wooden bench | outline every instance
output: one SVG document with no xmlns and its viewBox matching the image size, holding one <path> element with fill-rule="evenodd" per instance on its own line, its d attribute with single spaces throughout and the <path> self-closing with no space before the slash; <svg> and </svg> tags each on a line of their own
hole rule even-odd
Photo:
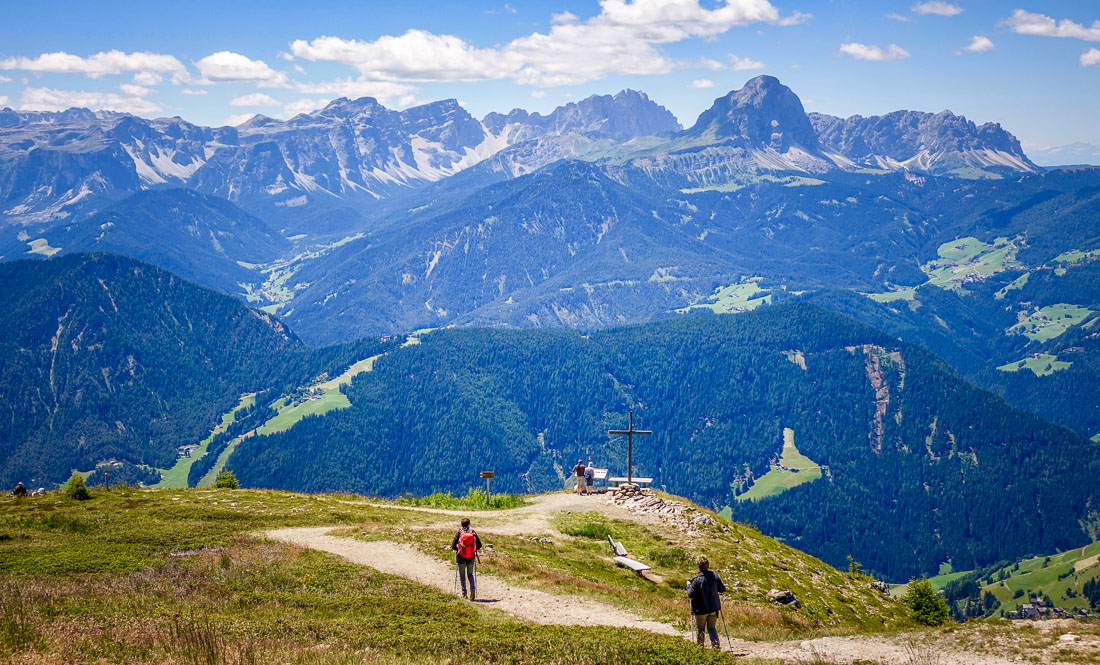
<svg viewBox="0 0 1100 665">
<path fill-rule="evenodd" d="M 614 556 L 614 561 L 636 572 L 641 572 L 646 570 L 650 570 L 651 567 L 639 561 L 622 556 Z"/>
<path fill-rule="evenodd" d="M 621 557 L 629 556 L 625 548 L 621 542 L 614 541 L 610 535 L 608 535 L 608 540 L 611 547 L 613 553 L 617 556 L 623 556 Z"/>
<path fill-rule="evenodd" d="M 654 478 L 638 477 L 632 478 L 632 482 L 640 487 L 646 487 L 653 482 Z M 615 487 L 628 482 L 628 477 L 611 477 L 606 479 Z"/>
</svg>

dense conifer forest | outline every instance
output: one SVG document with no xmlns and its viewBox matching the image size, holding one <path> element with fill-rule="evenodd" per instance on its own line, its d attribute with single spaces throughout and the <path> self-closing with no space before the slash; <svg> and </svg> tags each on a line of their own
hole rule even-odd
<svg viewBox="0 0 1100 665">
<path fill-rule="evenodd" d="M 626 410 L 634 408 L 637 423 L 656 432 L 635 441 L 635 474 L 655 477 L 656 485 L 714 507 L 732 506 L 733 515 L 839 566 L 852 554 L 874 572 L 896 578 L 928 572 L 949 558 L 965 568 L 1009 557 L 1079 545 L 1089 539 L 1083 526 L 1093 520 L 1100 445 L 1025 413 L 963 381 L 948 365 L 928 352 L 849 319 L 809 305 L 784 305 L 741 316 L 698 316 L 584 334 L 571 331 L 446 330 L 426 335 L 421 344 L 389 353 L 345 390 L 353 408 L 305 420 L 287 432 L 243 441 L 228 464 L 246 486 L 353 491 L 392 497 L 405 492 L 466 491 L 481 470 L 495 470 L 500 491 L 535 491 L 558 488 L 578 457 L 625 473 L 625 441 L 609 438 L 605 430 L 625 425 Z M 768 471 L 769 461 L 781 451 L 783 427 L 794 429 L 798 450 L 823 468 L 823 478 L 758 502 L 738 502 L 734 496 Z"/>
</svg>

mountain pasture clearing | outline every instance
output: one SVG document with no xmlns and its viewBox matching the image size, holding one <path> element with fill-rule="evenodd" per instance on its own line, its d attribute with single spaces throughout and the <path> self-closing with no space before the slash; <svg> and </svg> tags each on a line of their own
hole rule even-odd
<svg viewBox="0 0 1100 665">
<path fill-rule="evenodd" d="M 181 456 L 170 469 L 159 469 L 162 479 L 156 486 L 160 488 L 180 488 L 187 487 L 189 473 L 192 465 L 206 454 L 209 445 L 217 434 L 221 433 L 231 424 L 235 422 L 237 413 L 255 403 L 255 393 L 250 393 L 242 396 L 238 404 L 231 410 L 223 414 L 221 422 L 212 430 L 208 436 L 199 443 L 197 448 L 188 456 Z"/>
<path fill-rule="evenodd" d="M 794 431 L 790 428 L 783 428 L 783 447 L 778 464 L 772 464 L 769 472 L 755 481 L 748 491 L 736 497 L 738 501 L 758 500 L 777 495 L 799 485 L 821 479 L 821 467 L 797 450 L 794 441 Z"/>
<path fill-rule="evenodd" d="M 693 309 L 709 309 L 717 313 L 729 313 L 753 310 L 762 305 L 771 303 L 773 297 L 764 289 L 760 288 L 758 277 L 736 284 L 722 287 L 718 287 L 712 295 L 705 298 L 703 302 L 697 303 L 675 310 L 679 313 L 685 313 Z"/>
<path fill-rule="evenodd" d="M 1055 372 L 1067 369 L 1073 364 L 1070 362 L 1058 360 L 1057 356 L 1045 353 L 1031 356 L 1024 359 L 1005 364 L 997 367 L 998 370 L 1004 372 L 1015 372 L 1023 369 L 1027 369 L 1033 372 L 1035 376 L 1040 377 L 1049 375 Z"/>
<path fill-rule="evenodd" d="M 992 244 L 985 243 L 973 237 L 966 237 L 942 244 L 938 249 L 939 258 L 922 266 L 922 270 L 928 275 L 930 283 L 943 289 L 958 289 L 970 281 L 979 280 L 1017 265 L 1016 256 L 1018 249 L 1016 241 L 1004 237 L 996 238 Z"/>
<path fill-rule="evenodd" d="M 1030 311 L 1022 311 L 1017 313 L 1018 323 L 1007 329 L 1006 334 L 1021 334 L 1033 341 L 1044 342 L 1059 336 L 1071 327 L 1084 321 L 1093 312 L 1088 308 L 1066 303 L 1059 303 Z"/>
</svg>

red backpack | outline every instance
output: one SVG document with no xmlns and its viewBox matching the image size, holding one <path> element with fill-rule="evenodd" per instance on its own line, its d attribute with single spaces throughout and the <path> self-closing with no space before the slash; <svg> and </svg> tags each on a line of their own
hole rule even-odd
<svg viewBox="0 0 1100 665">
<path fill-rule="evenodd" d="M 459 534 L 457 551 L 459 556 L 468 559 L 473 558 L 477 552 L 476 543 L 476 534 L 472 531 L 464 531 Z"/>
</svg>

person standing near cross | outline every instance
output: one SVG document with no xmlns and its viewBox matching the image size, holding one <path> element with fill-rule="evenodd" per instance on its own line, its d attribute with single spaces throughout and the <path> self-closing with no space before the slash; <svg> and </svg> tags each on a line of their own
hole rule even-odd
<svg viewBox="0 0 1100 665">
<path fill-rule="evenodd" d="M 609 430 L 608 433 L 612 435 L 627 435 L 628 441 L 627 480 L 628 484 L 632 483 L 632 437 L 635 435 L 652 435 L 652 430 L 641 430 L 633 428 L 633 411 L 630 409 L 629 414 L 628 429 L 624 430 Z"/>
</svg>

